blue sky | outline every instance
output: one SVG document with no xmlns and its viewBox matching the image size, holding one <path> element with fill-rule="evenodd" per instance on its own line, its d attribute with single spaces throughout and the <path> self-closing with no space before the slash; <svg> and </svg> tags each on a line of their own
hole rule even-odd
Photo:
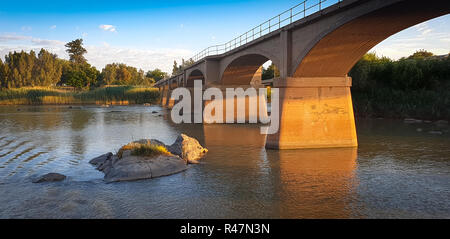
<svg viewBox="0 0 450 239">
<path fill-rule="evenodd" d="M 0 6 L 0 57 L 13 50 L 27 50 L 45 48 L 64 58 L 68 58 L 64 46 L 65 42 L 82 37 L 88 52 L 86 56 L 90 63 L 100 69 L 107 63 L 122 62 L 146 70 L 158 67 L 166 71 L 171 71 L 173 60 L 187 59 L 205 47 L 226 42 L 257 25 L 301 2 L 292 0 L 279 1 L 257 0 L 241 1 L 231 0 L 157 1 L 98 1 L 94 0 L 86 1 L 5 1 Z M 438 54 L 447 54 L 450 50 L 450 16 L 447 15 L 408 29 L 388 39 L 373 49 L 377 54 L 395 58 L 409 55 L 418 49 L 426 49 Z"/>
</svg>

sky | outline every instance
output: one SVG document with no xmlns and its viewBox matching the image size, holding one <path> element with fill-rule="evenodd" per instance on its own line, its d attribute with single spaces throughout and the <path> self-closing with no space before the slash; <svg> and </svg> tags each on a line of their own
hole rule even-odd
<svg viewBox="0 0 450 239">
<path fill-rule="evenodd" d="M 85 47 L 88 51 L 86 57 L 89 63 L 101 70 L 106 64 L 114 62 L 124 63 L 147 71 L 156 68 L 171 72 L 174 59 L 180 62 L 182 58 L 188 59 L 198 52 L 209 46 L 225 43 L 274 16 L 301 2 L 292 0 L 277 1 L 269 0 L 249 0 L 245 1 L 229 0 L 204 0 L 180 1 L 176 0 L 154 1 L 133 1 L 98 0 L 56 1 L 41 0 L 39 1 L 5 1 L 0 4 L 0 56 L 2 57 L 11 51 L 46 49 L 64 59 L 69 59 L 63 44 L 78 38 L 83 38 Z M 407 29 L 389 38 L 371 50 L 381 56 L 385 56 L 395 59 L 410 55 L 420 49 L 425 49 L 439 55 L 450 53 L 450 14 Z"/>
</svg>

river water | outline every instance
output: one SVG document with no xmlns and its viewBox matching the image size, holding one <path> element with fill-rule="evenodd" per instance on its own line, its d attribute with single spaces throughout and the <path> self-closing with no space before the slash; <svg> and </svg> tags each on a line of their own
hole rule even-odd
<svg viewBox="0 0 450 239">
<path fill-rule="evenodd" d="M 357 120 L 359 148 L 273 151 L 264 149 L 265 137 L 259 134 L 259 125 L 176 125 L 170 122 L 168 111 L 156 106 L 75 107 L 61 106 L 1 106 L 0 114 L 0 218 L 450 218 L 450 134 L 447 126 L 437 126 L 433 124 L 407 124 L 397 120 Z M 110 151 L 115 152 L 123 145 L 133 140 L 144 138 L 157 138 L 168 144 L 172 143 L 181 132 L 196 138 L 210 150 L 200 165 L 193 165 L 185 172 L 167 177 L 133 182 L 106 183 L 102 180 L 103 174 L 97 171 L 88 162 L 91 158 Z M 37 184 L 30 183 L 35 177 L 50 172 L 67 174 L 68 179 L 62 182 Z M 433 134 L 429 131 L 438 131 L 443 134 Z"/>
</svg>

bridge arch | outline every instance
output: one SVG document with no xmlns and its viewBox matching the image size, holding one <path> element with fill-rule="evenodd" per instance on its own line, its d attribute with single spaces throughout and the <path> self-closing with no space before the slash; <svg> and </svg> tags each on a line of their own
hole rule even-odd
<svg viewBox="0 0 450 239">
<path fill-rule="evenodd" d="M 222 65 L 225 66 L 220 72 L 219 78 L 222 85 L 249 85 L 253 82 L 261 79 L 262 67 L 265 62 L 270 61 L 277 66 L 279 66 L 279 61 L 277 57 L 267 52 L 261 51 L 243 51 L 242 53 L 231 55 L 233 56 L 223 60 Z"/>
<path fill-rule="evenodd" d="M 294 60 L 291 75 L 295 77 L 340 77 L 345 76 L 362 56 L 382 41 L 399 32 L 410 27 L 437 17 L 448 14 L 448 9 L 450 9 L 450 1 L 435 0 L 431 0 L 425 3 L 419 0 L 403 0 L 393 4 L 386 2 L 386 6 L 375 11 L 371 11 L 358 15 L 347 14 L 348 18 L 343 18 L 326 28 L 312 39 Z M 373 1 L 373 4 L 380 4 L 379 2 Z"/>
<path fill-rule="evenodd" d="M 187 87 L 194 87 L 194 81 L 197 80 L 202 80 L 202 85 L 205 85 L 205 81 L 206 81 L 205 75 L 202 70 L 198 69 L 192 69 L 191 71 L 187 72 L 186 84 L 184 85 Z"/>
</svg>

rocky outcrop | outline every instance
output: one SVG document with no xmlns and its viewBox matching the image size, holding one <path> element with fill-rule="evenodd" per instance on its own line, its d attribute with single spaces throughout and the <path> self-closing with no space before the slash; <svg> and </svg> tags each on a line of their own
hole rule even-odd
<svg viewBox="0 0 450 239">
<path fill-rule="evenodd" d="M 108 182 L 129 181 L 144 179 L 148 179 L 175 174 L 183 171 L 187 169 L 187 166 L 183 160 L 177 156 L 160 155 L 158 156 L 149 158 L 145 157 L 129 156 L 125 156 L 119 160 L 115 160 L 110 166 L 102 168 L 105 175 L 104 179 Z"/>
<path fill-rule="evenodd" d="M 187 162 L 185 163 L 195 164 L 199 164 L 198 160 L 199 160 L 205 156 L 208 150 L 205 148 L 203 148 L 197 140 L 184 134 L 181 134 L 172 145 L 168 146 L 167 148 L 172 154 L 177 155 Z"/>
<path fill-rule="evenodd" d="M 48 173 L 34 180 L 33 179 L 33 183 L 51 182 L 53 182 L 62 181 L 66 179 L 66 176 L 58 173 Z"/>
<path fill-rule="evenodd" d="M 207 150 L 201 146 L 197 140 L 186 135 L 182 134 L 177 139 L 174 144 L 168 146 L 156 139 L 134 141 L 130 145 L 149 144 L 159 146 L 163 146 L 169 151 L 164 154 L 160 154 L 153 156 L 137 156 L 132 154 L 132 150 L 122 150 L 117 154 L 108 153 L 92 159 L 89 163 L 93 164 L 97 169 L 105 174 L 104 179 L 108 182 L 128 181 L 144 179 L 148 179 L 170 175 L 184 171 L 188 168 L 187 163 L 198 163 L 198 160 L 205 156 Z"/>
</svg>

